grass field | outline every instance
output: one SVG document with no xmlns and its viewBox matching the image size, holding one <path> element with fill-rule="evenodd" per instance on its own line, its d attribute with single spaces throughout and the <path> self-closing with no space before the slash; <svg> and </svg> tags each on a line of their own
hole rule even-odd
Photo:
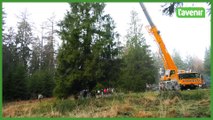
<svg viewBox="0 0 213 120">
<path fill-rule="evenodd" d="M 110 96 L 101 98 L 92 98 L 81 100 L 75 100 L 71 97 L 65 100 L 58 100 L 54 98 L 48 98 L 44 99 L 40 102 L 37 100 L 32 100 L 15 102 L 3 103 L 3 116 L 6 117 L 64 117 L 83 118 L 118 117 L 116 118 L 123 117 L 137 117 L 148 118 L 152 117 L 156 118 L 191 117 L 210 117 L 211 114 L 210 109 L 210 89 L 200 89 L 198 90 L 178 91 L 174 91 L 154 92 L 128 93 L 116 93 Z"/>
</svg>

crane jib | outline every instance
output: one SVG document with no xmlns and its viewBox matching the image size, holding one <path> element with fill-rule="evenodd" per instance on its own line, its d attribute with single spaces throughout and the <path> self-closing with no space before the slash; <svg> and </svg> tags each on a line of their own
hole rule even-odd
<svg viewBox="0 0 213 120">
<path fill-rule="evenodd" d="M 142 9 L 143 10 L 146 17 L 151 27 L 154 27 L 154 25 L 153 21 L 152 21 L 150 16 L 146 9 L 146 8 L 143 3 L 140 3 L 140 5 Z"/>
</svg>

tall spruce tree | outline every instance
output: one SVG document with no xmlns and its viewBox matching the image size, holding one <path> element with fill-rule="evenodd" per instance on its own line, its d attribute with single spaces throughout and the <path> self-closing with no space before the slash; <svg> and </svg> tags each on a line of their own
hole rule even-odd
<svg viewBox="0 0 213 120">
<path fill-rule="evenodd" d="M 21 50 L 17 48 L 20 48 L 22 44 L 20 42 L 17 38 L 18 34 L 14 32 L 14 29 L 10 27 L 6 33 L 4 30 L 3 34 L 4 38 L 3 36 L 3 94 L 4 100 L 24 99 L 27 99 L 27 83 L 26 79 L 27 75 L 27 70 L 24 66 L 22 62 L 21 64 L 19 57 L 20 59 L 19 53 Z M 17 29 L 20 30 L 20 27 Z M 4 22 L 3 26 L 5 24 Z"/>
<path fill-rule="evenodd" d="M 29 47 L 29 46 L 33 40 L 32 27 L 28 21 L 28 17 L 27 12 L 23 12 L 20 17 L 21 17 L 21 21 L 19 22 L 18 23 L 18 31 L 16 37 L 16 45 L 19 61 L 20 63 L 24 65 L 26 71 L 28 71 L 28 63 L 30 59 L 30 51 L 31 51 Z"/>
<path fill-rule="evenodd" d="M 15 49 L 16 47 L 14 42 L 15 40 L 15 35 L 16 35 L 13 29 L 14 28 L 9 28 L 8 31 L 3 33 L 3 62 L 2 60 L 3 64 L 3 99 L 6 100 L 12 100 L 13 98 L 13 94 L 14 94 L 12 89 L 15 87 L 12 83 L 11 75 L 13 71 L 14 73 L 14 68 L 16 67 L 17 63 L 17 58 Z"/>
<path fill-rule="evenodd" d="M 27 99 L 29 98 L 28 94 L 28 78 L 29 68 L 30 54 L 31 50 L 30 49 L 31 42 L 33 39 L 32 31 L 32 27 L 30 23 L 28 21 L 28 16 L 26 11 L 22 13 L 20 17 L 21 21 L 19 22 L 18 23 L 18 32 L 16 33 L 14 45 L 15 45 L 14 55 L 13 60 L 14 58 L 14 65 L 11 72 L 10 77 L 11 83 L 9 83 L 15 87 L 13 87 L 11 89 L 13 94 L 12 95 L 12 99 Z"/>
<path fill-rule="evenodd" d="M 60 22 L 59 26 L 60 26 L 59 34 L 62 40 L 62 44 L 57 58 L 58 60 L 56 78 L 56 86 L 54 92 L 56 96 L 60 98 L 64 98 L 70 95 L 75 94 L 84 89 L 92 90 L 98 82 L 103 82 L 108 83 L 108 81 L 112 79 L 110 73 L 113 69 L 111 66 L 114 62 L 118 53 L 118 49 L 116 48 L 116 44 L 114 40 L 117 35 L 114 31 L 115 27 L 112 18 L 108 15 L 104 15 L 103 12 L 105 5 L 104 3 L 70 3 L 70 11 L 67 12 L 64 20 Z"/>
<path fill-rule="evenodd" d="M 127 38 L 127 42 L 126 49 L 123 56 L 124 62 L 122 71 L 121 82 L 122 88 L 129 91 L 136 91 L 134 92 L 144 91 L 146 83 L 154 83 L 156 75 L 157 69 L 155 68 L 153 59 L 150 54 L 150 52 L 147 45 L 146 46 L 145 40 L 142 33 L 142 25 L 140 24 L 140 20 L 138 17 L 138 13 L 132 10 L 131 15 L 131 21 L 129 25 L 130 25 L 126 38 Z"/>
</svg>

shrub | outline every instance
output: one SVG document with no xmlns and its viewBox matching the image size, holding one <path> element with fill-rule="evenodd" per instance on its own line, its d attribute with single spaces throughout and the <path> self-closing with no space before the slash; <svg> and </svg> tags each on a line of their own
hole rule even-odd
<svg viewBox="0 0 213 120">
<path fill-rule="evenodd" d="M 53 107 L 57 110 L 56 111 L 60 112 L 62 114 L 66 114 L 64 113 L 69 112 L 73 110 L 73 108 L 74 110 L 76 106 L 75 101 L 67 99 L 65 100 L 60 100 L 54 103 Z"/>
<path fill-rule="evenodd" d="M 205 93 L 204 95 L 203 91 L 198 91 L 200 90 L 190 91 L 192 90 L 188 91 L 185 91 L 181 93 L 181 99 L 186 100 L 198 100 L 205 99 Z"/>
</svg>

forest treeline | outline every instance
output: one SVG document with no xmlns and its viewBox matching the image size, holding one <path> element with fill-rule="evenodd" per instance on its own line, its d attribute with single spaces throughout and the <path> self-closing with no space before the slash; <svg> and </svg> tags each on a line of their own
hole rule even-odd
<svg viewBox="0 0 213 120">
<path fill-rule="evenodd" d="M 129 28 L 124 39 L 119 37 L 119 35 L 115 30 L 116 27 L 114 22 L 110 15 L 104 13 L 105 3 L 70 3 L 70 10 L 65 13 L 65 17 L 60 21 L 55 21 L 54 17 L 50 17 L 41 28 L 42 30 L 41 34 L 35 34 L 37 30 L 33 26 L 26 13 L 21 13 L 20 19 L 17 23 L 17 28 L 6 26 L 7 21 L 4 20 L 7 16 L 3 8 L 3 27 L 2 31 L 3 35 L 3 100 L 8 101 L 14 100 L 31 99 L 36 98 L 38 94 L 42 94 L 46 97 L 50 97 L 55 96 L 59 98 L 66 98 L 71 95 L 76 95 L 80 91 L 86 89 L 90 91 L 106 88 L 115 88 L 124 91 L 132 91 L 136 92 L 145 91 L 145 83 L 157 83 L 159 78 L 159 69 L 163 67 L 159 53 L 153 53 L 147 44 L 142 32 L 142 26 L 137 12 L 132 11 L 130 16 L 131 20 L 129 24 Z M 205 57 L 204 61 L 194 56 L 188 56 L 184 60 L 177 51 L 174 50 L 172 56 L 179 69 L 191 70 L 202 73 L 206 79 L 210 80 L 210 47 L 205 50 Z M 56 44 L 56 36 L 60 38 L 61 43 L 58 48 Z M 121 42 L 125 40 L 126 42 L 124 46 Z M 55 29 L 57 25 L 59 29 Z"/>
</svg>

